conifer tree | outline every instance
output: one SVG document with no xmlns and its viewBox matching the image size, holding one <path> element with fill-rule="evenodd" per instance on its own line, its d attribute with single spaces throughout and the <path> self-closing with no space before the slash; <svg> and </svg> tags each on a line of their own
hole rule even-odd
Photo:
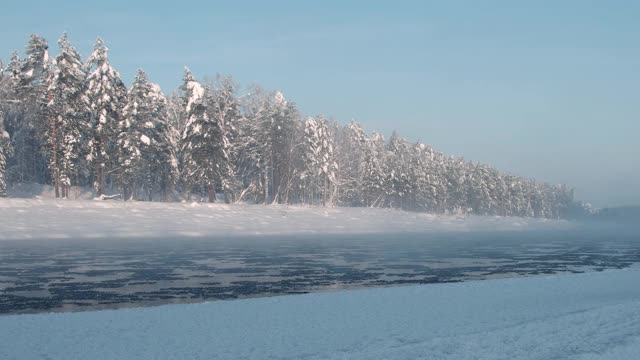
<svg viewBox="0 0 640 360">
<path fill-rule="evenodd" d="M 215 202 L 216 190 L 216 182 L 221 180 L 221 171 L 225 171 L 226 153 L 223 130 L 217 120 L 210 117 L 207 107 L 208 102 L 206 89 L 198 82 L 194 78 L 189 69 L 185 67 L 184 82 L 182 88 L 185 119 L 185 128 L 181 142 L 181 147 L 184 157 L 185 181 L 191 186 L 198 184 L 205 186 L 209 202 Z"/>
<path fill-rule="evenodd" d="M 367 138 L 365 145 L 363 184 L 363 196 L 365 200 L 365 206 L 372 207 L 380 207 L 384 203 L 385 181 L 384 167 L 385 153 L 385 148 L 384 137 L 378 133 L 373 133 L 371 137 Z"/>
<path fill-rule="evenodd" d="M 12 149 L 8 133 L 2 129 L 2 124 L 0 121 L 0 197 L 6 197 L 7 193 L 7 185 L 6 172 L 7 158 L 12 155 Z"/>
<path fill-rule="evenodd" d="M 412 190 L 409 177 L 410 154 L 408 145 L 406 141 L 400 137 L 395 130 L 390 137 L 387 152 L 388 155 L 385 163 L 387 188 L 386 189 L 387 203 L 392 207 L 406 208 L 406 204 Z"/>
<path fill-rule="evenodd" d="M 309 117 L 305 122 L 304 137 L 304 147 L 306 170 L 306 176 L 308 188 L 311 192 L 311 196 L 312 202 L 317 196 L 323 206 L 329 205 L 333 205 L 333 192 L 336 182 L 335 174 L 337 169 L 337 164 L 335 160 L 333 140 L 329 132 L 329 128 L 326 120 L 321 117 L 313 118 Z"/>
<path fill-rule="evenodd" d="M 141 189 L 146 199 L 151 200 L 155 192 L 161 191 L 165 199 L 177 181 L 177 160 L 171 144 L 171 128 L 168 122 L 166 99 L 158 86 L 149 82 L 145 72 L 140 69 L 128 94 L 127 104 L 123 110 L 123 117 L 119 124 L 118 131 L 118 143 L 119 183 L 122 188 L 124 198 L 141 197 L 138 193 Z"/>
<path fill-rule="evenodd" d="M 168 100 L 158 85 L 153 83 L 149 83 L 150 87 L 149 98 L 150 108 L 153 121 L 145 123 L 143 132 L 150 140 L 150 144 L 144 143 L 143 150 L 143 157 L 147 165 L 147 172 L 146 176 L 147 182 L 147 196 L 150 201 L 153 191 L 160 190 L 163 200 L 167 200 L 174 191 L 179 180 L 179 163 L 177 143 L 178 137 L 177 131 L 170 122 Z"/>
<path fill-rule="evenodd" d="M 48 85 L 48 94 L 49 100 L 47 107 L 50 124 L 48 136 L 50 148 L 50 168 L 52 180 L 57 197 L 60 189 L 62 198 L 67 198 L 72 183 L 78 183 L 81 176 L 87 176 L 87 172 L 82 173 L 86 166 L 84 162 L 87 154 L 87 139 L 90 134 L 88 120 L 89 108 L 88 99 L 86 95 L 86 81 L 87 75 L 84 70 L 81 58 L 77 51 L 71 45 L 65 32 L 59 40 L 60 52 L 56 57 L 55 62 L 56 66 Z"/>
<path fill-rule="evenodd" d="M 47 79 L 49 78 L 52 65 L 48 53 L 48 42 L 43 38 L 36 35 L 31 35 L 26 50 L 26 57 L 20 62 L 17 57 L 13 58 L 10 65 L 15 81 L 14 85 L 15 99 L 18 105 L 16 113 L 9 126 L 12 141 L 16 144 L 12 172 L 16 174 L 19 181 L 37 182 L 44 183 L 48 181 L 48 159 L 47 135 L 48 122 L 45 108 L 48 101 L 47 94 Z"/>
<path fill-rule="evenodd" d="M 338 164 L 338 179 L 339 191 L 338 198 L 341 205 L 350 206 L 363 206 L 362 187 L 364 168 L 364 146 L 366 142 L 366 136 L 362 127 L 353 121 L 346 126 L 339 128 L 338 133 L 336 147 L 336 160 Z"/>
<path fill-rule="evenodd" d="M 243 105 L 243 120 L 237 128 L 237 137 L 235 142 L 236 160 L 236 170 L 243 187 L 239 195 L 240 199 L 250 194 L 258 201 L 269 203 L 269 172 L 272 162 L 272 151 L 273 139 L 271 129 L 273 122 L 274 107 L 272 94 L 265 93 L 256 86 L 246 98 Z"/>
<path fill-rule="evenodd" d="M 117 132 L 117 144 L 118 182 L 121 188 L 124 200 L 129 200 L 133 195 L 133 191 L 136 186 L 141 173 L 141 169 L 144 165 L 142 159 L 142 153 L 141 149 L 143 144 L 150 143 L 150 139 L 141 132 L 146 122 L 151 122 L 151 111 L 148 97 L 150 88 L 144 72 L 139 70 L 127 97 L 127 103 L 123 109 L 123 115 L 118 123 Z"/>
<path fill-rule="evenodd" d="M 95 186 L 98 196 L 104 194 L 106 184 L 110 179 L 115 167 L 113 156 L 117 139 L 117 126 L 122 116 L 122 110 L 126 101 L 126 88 L 123 83 L 118 72 L 111 66 L 108 57 L 108 49 L 102 40 L 98 37 L 93 51 L 85 66 L 90 72 L 88 78 L 87 94 L 92 114 L 92 137 L 88 144 L 89 148 L 88 159 L 94 170 Z"/>
<path fill-rule="evenodd" d="M 239 102 L 234 94 L 234 85 L 231 78 L 223 78 L 220 82 L 219 87 L 214 93 L 207 107 L 209 113 L 208 117 L 215 123 L 215 127 L 219 130 L 219 148 L 217 151 L 218 160 L 217 158 L 216 170 L 219 183 L 224 193 L 227 202 L 232 201 L 234 192 L 239 188 L 239 182 L 236 181 L 236 170 L 234 166 L 238 149 L 237 142 L 238 132 L 238 128 L 242 119 Z"/>
<path fill-rule="evenodd" d="M 14 100 L 13 97 L 13 84 L 10 70 L 5 68 L 3 63 L 0 60 L 0 197 L 5 197 L 7 194 L 7 176 L 6 172 L 7 168 L 7 161 L 11 154 L 11 144 L 9 136 L 9 133 L 4 130 L 5 114 L 12 106 Z"/>
</svg>

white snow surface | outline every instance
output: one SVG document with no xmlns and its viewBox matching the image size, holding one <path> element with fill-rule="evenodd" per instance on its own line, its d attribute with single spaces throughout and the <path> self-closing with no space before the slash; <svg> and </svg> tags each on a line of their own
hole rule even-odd
<svg viewBox="0 0 640 360">
<path fill-rule="evenodd" d="M 155 307 L 91 312 L 8 316 L 0 317 L 0 359 L 17 359 L 83 360 L 90 359 L 370 359 L 540 360 L 557 359 L 583 360 L 637 359 L 640 354 L 640 288 L 637 284 L 640 272 L 637 268 L 596 273 L 492 280 L 461 283 L 358 290 L 339 292 Z"/>
<path fill-rule="evenodd" d="M 143 134 L 143 135 L 140 136 L 140 139 L 144 144 L 149 145 L 150 145 L 151 141 L 150 138 Z"/>
<path fill-rule="evenodd" d="M 279 107 L 285 107 L 287 104 L 286 100 L 283 94 L 279 91 L 277 91 L 274 98 L 275 100 L 275 104 Z"/>
<path fill-rule="evenodd" d="M 199 83 L 195 81 L 189 81 L 186 85 L 187 89 L 191 90 L 191 95 L 188 100 L 186 107 L 187 112 L 189 112 L 194 104 L 200 103 L 204 97 L 205 93 L 204 87 Z"/>
<path fill-rule="evenodd" d="M 204 237 L 208 238 L 251 235 L 306 234 L 385 233 L 458 231 L 510 231 L 544 229 L 567 229 L 575 226 L 569 222 L 538 219 L 467 216 L 444 216 L 387 209 L 355 208 L 329 208 L 296 206 L 189 203 L 169 203 L 72 200 L 0 198 L 0 240 L 17 239 L 36 239 L 139 238 Z"/>
</svg>

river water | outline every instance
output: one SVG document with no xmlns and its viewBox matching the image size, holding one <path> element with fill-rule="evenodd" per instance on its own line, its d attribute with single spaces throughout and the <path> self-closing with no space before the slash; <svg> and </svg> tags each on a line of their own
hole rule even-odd
<svg viewBox="0 0 640 360">
<path fill-rule="evenodd" d="M 628 267 L 640 262 L 640 231 L 613 231 L 609 229 L 581 228 L 564 231 L 499 232 L 457 232 L 422 234 L 378 234 L 338 236 L 261 237 L 214 239 L 76 240 L 54 240 L 0 241 L 0 315 L 60 311 L 76 311 L 271 296 L 378 286 L 392 286 L 480 280 L 499 277 L 531 276 L 545 274 L 593 271 Z"/>
</svg>

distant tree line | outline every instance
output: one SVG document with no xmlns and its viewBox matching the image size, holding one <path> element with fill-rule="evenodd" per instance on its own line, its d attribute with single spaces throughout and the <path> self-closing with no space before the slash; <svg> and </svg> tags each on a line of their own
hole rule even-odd
<svg viewBox="0 0 640 360">
<path fill-rule="evenodd" d="M 244 96 L 237 96 L 235 83 L 227 76 L 208 83 L 198 82 L 186 67 L 182 87 L 168 98 L 140 69 L 131 87 L 127 87 L 109 61 L 107 48 L 101 39 L 97 40 L 93 53 L 84 61 L 64 33 L 59 40 L 60 51 L 55 58 L 49 57 L 47 40 L 32 34 L 23 59 L 15 51 L 6 65 L 0 64 L 0 163 L 0 195 L 6 195 L 7 184 L 31 182 L 53 185 L 57 197 L 66 198 L 72 186 L 93 186 L 97 195 L 120 193 L 125 200 L 164 200 L 193 199 L 214 202 L 219 195 L 221 201 L 336 206 L 388 207 L 437 213 L 468 213 L 488 215 L 565 218 L 573 205 L 573 189 L 563 185 L 552 185 L 500 172 L 489 166 L 445 155 L 426 144 L 409 142 L 394 132 L 387 141 L 380 133 L 367 133 L 357 122 L 343 125 L 322 116 L 303 117 L 295 105 L 279 92 L 269 92 L 256 87 Z"/>
</svg>

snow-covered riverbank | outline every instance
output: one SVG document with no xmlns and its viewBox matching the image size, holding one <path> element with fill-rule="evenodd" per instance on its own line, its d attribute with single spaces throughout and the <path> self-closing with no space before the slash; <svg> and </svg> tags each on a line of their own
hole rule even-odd
<svg viewBox="0 0 640 360">
<path fill-rule="evenodd" d="M 166 237 L 216 237 L 241 235 L 343 233 L 379 233 L 453 231 L 504 231 L 547 229 L 565 229 L 573 226 L 570 222 L 539 219 L 467 216 L 443 216 L 386 209 L 354 208 L 329 208 L 284 206 L 165 203 L 42 199 L 0 199 L 0 240 L 60 238 L 64 239 Z"/>
<path fill-rule="evenodd" d="M 640 289 L 637 285 L 640 270 L 630 269 L 585 274 L 493 280 L 462 283 L 375 289 L 157 307 L 93 312 L 10 316 L 0 317 L 0 359 L 16 359 L 84 360 L 89 359 L 442 359 L 541 359 L 635 359 L 640 353 Z"/>
</svg>

